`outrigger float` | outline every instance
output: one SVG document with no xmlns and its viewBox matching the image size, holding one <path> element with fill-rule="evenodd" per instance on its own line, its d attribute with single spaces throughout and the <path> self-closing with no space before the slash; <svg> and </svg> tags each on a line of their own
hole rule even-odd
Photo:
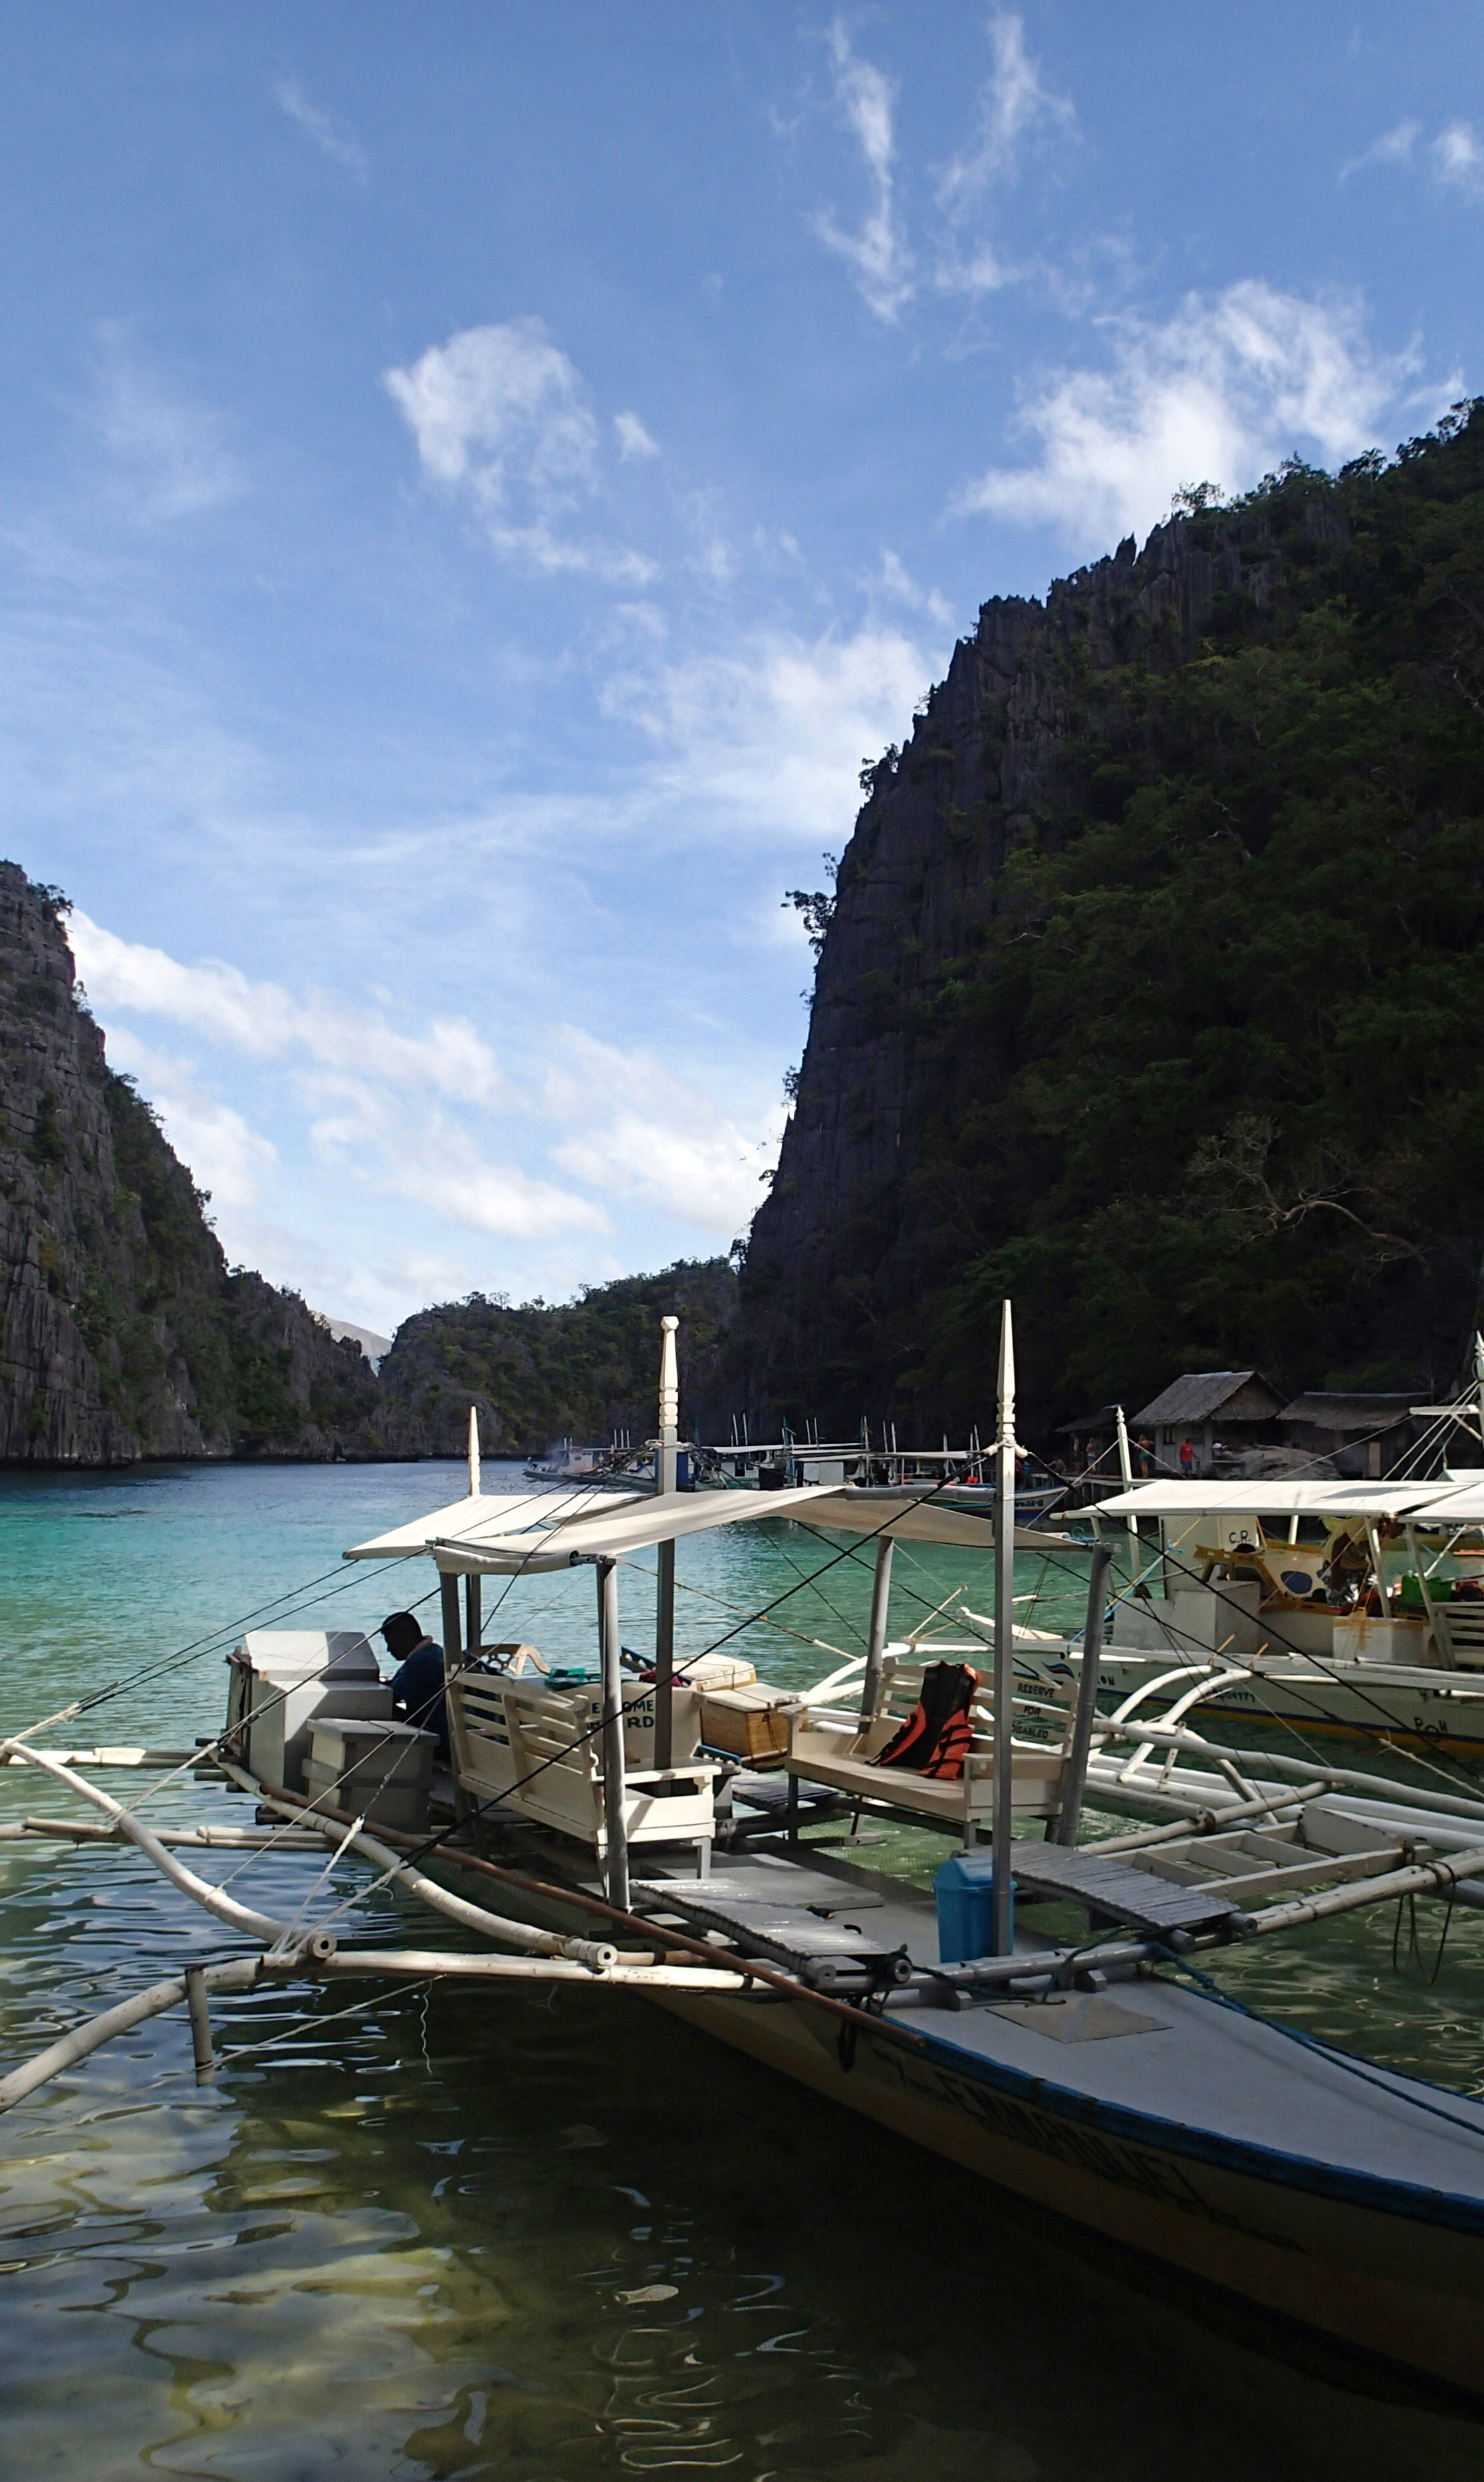
<svg viewBox="0 0 1484 2482">
<path fill-rule="evenodd" d="M 1484 2103 L 1354 2057 L 1248 2011 L 1203 1974 L 1202 1956 L 1409 1897 L 1484 1908 L 1484 1798 L 1207 1741 L 1184 1717 L 1160 1724 L 1099 1716 L 1099 1659 L 1109 1550 L 1091 1550 L 1085 1655 L 1074 1679 L 1047 1674 L 1044 1634 L 1015 1626 L 1012 1544 L 1067 1547 L 1071 1539 L 1014 1528 L 1014 1378 L 1008 1304 L 1001 1340 L 995 1524 L 926 1492 L 884 1493 L 815 1485 L 752 1497 L 678 1493 L 675 1321 L 664 1322 L 657 1492 L 641 1499 L 483 1494 L 474 1443 L 465 1497 L 350 1550 L 358 1561 L 432 1562 L 441 1600 L 451 1764 L 441 1823 L 432 1812 L 434 1736 L 395 1720 L 365 1641 L 346 1632 L 252 1631 L 233 1653 L 227 1729 L 182 1765 L 216 1764 L 259 1805 L 252 1826 L 158 1834 L 91 1780 L 90 1759 L 13 1734 L 0 1748 L 102 1811 L 98 1827 L 39 1818 L 14 1831 L 124 1839 L 245 1943 L 240 1958 L 172 1973 L 0 2078 L 5 2109 L 147 2016 L 187 2005 L 199 2080 L 217 2074 L 210 2003 L 271 1983 L 457 1979 L 488 1991 L 533 1980 L 639 1993 L 738 2050 L 1027 2200 L 1355 2352 L 1476 2396 L 1484 2387 Z M 875 1581 L 865 1652 L 807 1692 L 771 1687 L 727 1657 L 676 1662 L 673 1613 L 676 1545 L 718 1525 L 782 1518 L 875 1550 Z M 483 1584 L 580 1565 L 595 1571 L 598 1660 L 583 1674 L 552 1672 L 535 1648 L 487 1642 Z M 887 1628 L 893 1544 L 905 1540 L 986 1548 L 994 1571 L 994 1617 L 893 1641 Z M 331 1862 L 350 1853 L 439 1916 L 439 1944 L 411 1950 L 345 1943 L 347 1898 L 328 1888 Z M 867 1815 L 940 1833 L 947 1852 L 932 1894 L 811 1837 Z M 658 1553 L 657 1641 L 645 1677 L 625 1676 L 618 1599 L 624 1562 Z M 304 1900 L 286 1920 L 245 1900 L 257 1850 L 306 1852 Z M 234 1855 L 230 1888 L 207 1876 L 202 1856 L 224 1841 Z M 1141 1823 L 1091 1835 L 1089 1814 L 1112 1809 Z"/>
</svg>

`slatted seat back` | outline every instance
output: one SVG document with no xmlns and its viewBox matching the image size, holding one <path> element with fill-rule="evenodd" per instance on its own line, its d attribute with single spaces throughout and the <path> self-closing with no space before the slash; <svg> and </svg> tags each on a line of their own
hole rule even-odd
<svg viewBox="0 0 1484 2482">
<path fill-rule="evenodd" d="M 450 1734 L 460 1787 L 479 1804 L 494 1803 L 591 1844 L 600 1856 L 606 1851 L 600 1687 L 595 1682 L 559 1690 L 539 1679 L 467 1671 L 455 1677 L 449 1691 Z M 713 1830 L 712 1765 L 691 1762 L 699 1732 L 699 1698 L 691 1690 L 675 1692 L 675 1765 L 667 1771 L 653 1768 L 653 1691 L 649 1684 L 624 1683 L 626 1825 L 629 1842 L 709 1842 Z"/>
<path fill-rule="evenodd" d="M 1454 1661 L 1463 1668 L 1477 1669 L 1484 1667 L 1484 1601 L 1451 1600 L 1438 1607 L 1439 1618 L 1444 1623 Z"/>
</svg>

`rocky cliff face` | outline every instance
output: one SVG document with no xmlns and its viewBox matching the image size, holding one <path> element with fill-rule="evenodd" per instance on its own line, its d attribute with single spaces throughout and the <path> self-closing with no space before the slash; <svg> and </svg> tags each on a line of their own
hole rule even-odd
<svg viewBox="0 0 1484 2482">
<path fill-rule="evenodd" d="M 1410 1254 L 1412 1367 L 1448 1361 L 1471 1308 L 1484 1197 L 1422 1195 L 1429 1081 L 1419 1067 L 1392 1164 L 1341 1165 L 1336 1131 L 1365 1122 L 1365 1090 L 1333 1090 L 1327 1129 L 1312 1138 L 1298 1106 L 1337 1054 L 1333 1026 L 1261 1083 L 1286 1034 L 1324 993 L 1326 956 L 1376 991 L 1402 952 L 1417 965 L 1407 1007 L 1426 1007 L 1428 993 L 1463 1033 L 1473 1074 L 1468 1010 L 1455 953 L 1467 951 L 1483 846 L 1474 822 L 1477 713 L 1468 712 L 1476 654 L 1462 569 L 1481 565 L 1481 421 L 1413 446 L 1379 482 L 1376 460 L 1332 480 L 1298 471 L 1231 512 L 1199 510 L 1052 587 L 1045 602 L 996 597 L 916 715 L 906 746 L 861 773 L 866 798 L 840 870 L 819 958 L 808 1036 L 777 1175 L 750 1236 L 735 1367 L 758 1419 L 772 1407 L 852 1430 L 864 1413 L 936 1430 L 993 1406 L 993 1311 L 1061 1249 L 1060 1318 L 1078 1319 L 1073 1262 L 1058 1233 L 1024 1240 L 1047 1200 L 1174 1302 L 1168 1260 L 1156 1271 L 1149 1237 L 1160 1191 L 1179 1188 L 1215 1115 L 1246 1112 L 1259 1138 L 1232 1137 L 1232 1199 L 1248 1213 L 1245 1312 L 1234 1282 L 1229 1301 L 1176 1307 L 1103 1336 L 1096 1352 L 1037 1348 L 1039 1415 L 1060 1418 L 1205 1354 L 1294 1362 L 1295 1385 L 1316 1384 L 1304 1360 L 1380 1368 L 1397 1285 L 1376 1291 L 1386 1247 L 1331 1278 L 1344 1301 L 1311 1347 L 1259 1307 L 1258 1239 L 1270 1256 L 1350 1221 Z M 1182 951 L 1179 909 L 1231 869 L 1228 923 L 1257 920 L 1280 889 L 1288 915 L 1312 911 L 1312 969 L 1297 963 L 1267 1018 L 1255 957 L 1245 990 L 1223 985 L 1226 929 L 1213 909 L 1184 940 L 1210 942 L 1210 978 Z M 1152 983 L 1120 1083 L 1098 1083 L 1127 1036 L 1116 958 L 1089 931 L 1100 890 L 1127 907 L 1127 984 Z M 1130 1096 L 1123 1142 L 1132 1161 L 1086 1169 L 1090 1142 L 1075 1130 L 1078 1047 L 1087 1113 Z M 1279 729 L 1287 648 L 1306 700 Z M 1355 875 L 1321 888 L 1322 872 L 1352 833 Z M 1141 1121 L 1140 1078 L 1164 1075 L 1161 1116 Z M 1412 900 L 1432 870 L 1438 908 L 1418 926 Z M 1364 699 L 1396 700 L 1381 723 L 1354 726 Z M 1169 910 L 1157 969 L 1146 961 L 1160 905 Z M 1292 1165 L 1287 1189 L 1276 1170 L 1291 1107 Z M 1231 1056 L 1218 1081 L 1206 1074 L 1208 1047 L 1219 1039 Z M 1404 937 L 1391 906 L 1406 872 Z M 1159 1013 L 1157 972 L 1169 976 L 1170 1017 Z M 1414 1221 L 1392 1225 L 1410 1179 Z M 1348 820 L 1335 787 L 1356 787 Z"/>
<path fill-rule="evenodd" d="M 115 1465 L 149 1458 L 381 1455 L 379 1388 L 358 1346 L 335 1343 L 301 1301 L 245 1271 L 229 1272 L 199 1192 L 139 1096 L 107 1067 L 102 1033 L 78 1001 L 62 900 L 7 861 L 0 868 L 0 1463 Z"/>
<path fill-rule="evenodd" d="M 1129 537 L 1113 556 L 1052 586 L 1047 600 L 993 597 L 914 720 L 910 740 L 861 779 L 869 793 L 839 869 L 835 909 L 819 955 L 807 1045 L 777 1175 L 752 1231 L 744 1290 L 745 1358 L 753 1401 L 797 1410 L 798 1373 L 847 1430 L 898 1398 L 899 1338 L 885 1359 L 872 1348 L 885 1303 L 914 1304 L 975 1236 L 945 1240 L 936 1218 L 903 1215 L 922 1128 L 933 1113 L 938 1059 L 924 1060 L 916 1003 L 968 954 L 993 912 L 1005 861 L 1055 800 L 1073 677 L 1140 660 L 1173 666 L 1195 650 L 1218 595 L 1263 599 L 1275 557 L 1259 524 L 1240 520 L 1201 543 L 1180 517 L 1153 531 L 1141 555 Z"/>
</svg>

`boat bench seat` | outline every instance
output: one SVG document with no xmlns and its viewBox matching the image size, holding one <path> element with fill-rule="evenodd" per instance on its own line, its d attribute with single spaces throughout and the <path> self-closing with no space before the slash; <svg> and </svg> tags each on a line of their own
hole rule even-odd
<svg viewBox="0 0 1484 2482">
<path fill-rule="evenodd" d="M 541 1823 L 590 1846 L 601 1862 L 606 1856 L 600 1692 L 596 1685 L 554 1691 L 539 1679 L 467 1671 L 449 1682 L 450 1735 L 460 1788 L 470 1800 Z M 625 1823 L 628 1844 L 695 1844 L 708 1858 L 715 1828 L 713 1789 L 718 1764 L 691 1757 L 663 1770 L 642 1762 L 653 1750 L 653 1688 L 625 1682 Z M 695 1693 L 676 1692 L 676 1743 L 695 1740 Z"/>
<path fill-rule="evenodd" d="M 994 1743 L 992 1712 L 983 1681 L 971 1700 L 968 1718 L 975 1730 L 961 1778 L 951 1781 L 929 1779 L 908 1769 L 873 1763 L 918 1703 L 930 1650 L 922 1650 L 907 1659 L 886 1653 L 875 1712 L 866 1723 L 807 1708 L 793 1719 L 784 1765 L 791 1780 L 830 1786 L 854 1799 L 929 1819 L 968 1835 L 993 1819 Z M 1016 1699 L 1035 1738 L 1017 1738 L 1012 1757 L 1013 1810 L 1020 1817 L 1050 1819 L 1060 1814 L 1066 1748 L 1072 1722 L 1071 1697 L 1047 1694 Z"/>
</svg>

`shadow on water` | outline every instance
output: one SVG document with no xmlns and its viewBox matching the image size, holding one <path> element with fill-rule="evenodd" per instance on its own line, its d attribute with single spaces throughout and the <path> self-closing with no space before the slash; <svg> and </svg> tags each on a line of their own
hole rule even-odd
<svg viewBox="0 0 1484 2482">
<path fill-rule="evenodd" d="M 326 2474 L 519 2477 L 519 2482 L 715 2469 L 748 2482 L 1127 2482 L 1198 2454 L 1202 2477 L 1474 2475 L 1484 2432 L 1458 2418 L 1365 2397 L 1273 2355 L 1271 2338 L 1099 2247 L 628 1999 L 497 2000 L 446 1989 L 335 2021 L 323 1994 L 290 2047 L 226 2070 L 222 2100 L 202 2103 L 187 2081 L 184 2029 L 162 2022 L 12 2126 L 4 2293 L 11 2348 L 10 2469 L 111 2477 L 139 2471 L 302 2482 Z M 224 2049 L 262 2029 L 241 2015 L 224 2029 Z"/>
</svg>

